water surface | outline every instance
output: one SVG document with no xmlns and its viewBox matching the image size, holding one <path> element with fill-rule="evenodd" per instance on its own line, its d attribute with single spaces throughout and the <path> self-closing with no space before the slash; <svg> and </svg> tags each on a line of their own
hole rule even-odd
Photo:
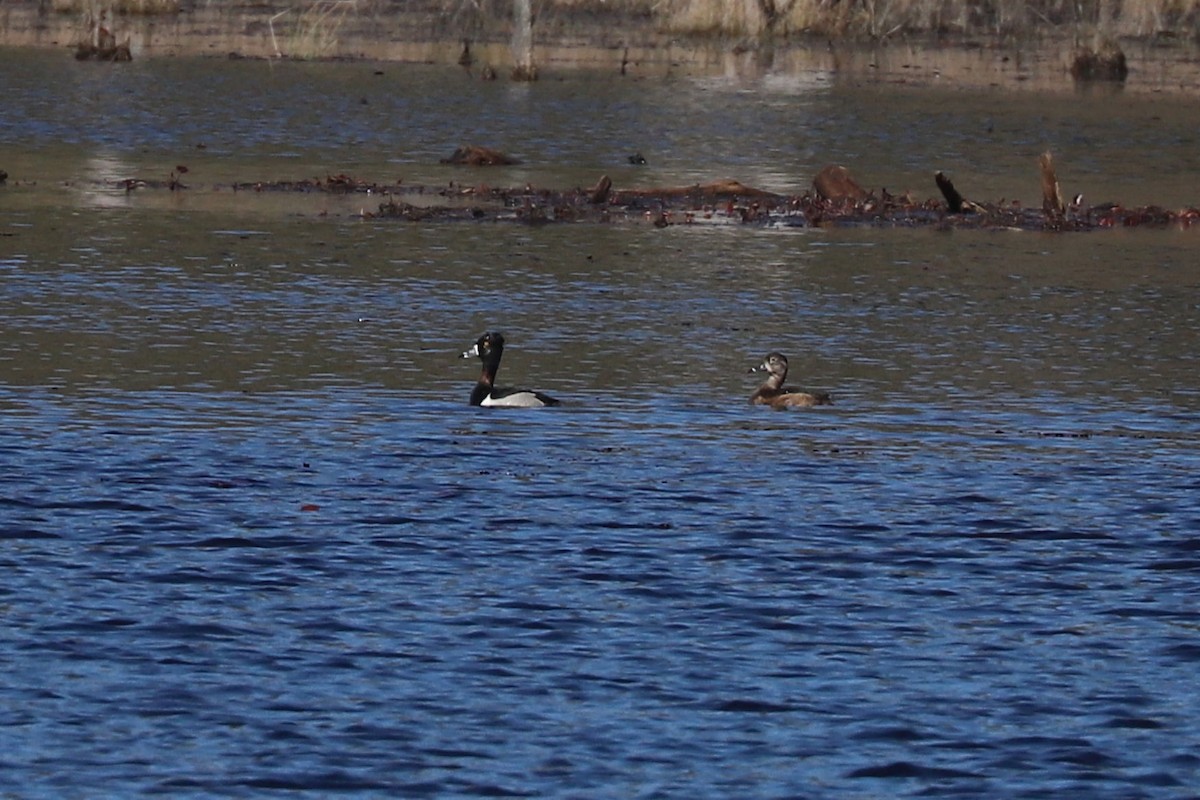
<svg viewBox="0 0 1200 800">
<path fill-rule="evenodd" d="M 1193 797 L 1197 781 L 1200 398 L 1197 244 L 1194 231 L 1112 231 L 1093 234 L 612 226 L 424 225 L 359 217 L 365 198 L 233 196 L 228 182 L 345 173 L 435 183 L 484 180 L 435 163 L 461 140 L 486 140 L 528 161 L 485 180 L 582 185 L 601 171 L 644 186 L 729 176 L 777 190 L 799 190 L 822 162 L 847 161 L 872 185 L 923 186 L 933 168 L 952 169 L 961 188 L 1036 201 L 1035 155 L 1052 146 L 1063 178 L 1130 202 L 1193 203 L 1195 109 L 1146 98 L 1055 96 L 941 95 L 813 80 L 617 82 L 590 77 L 518 87 L 465 81 L 457 71 L 419 68 L 160 60 L 111 69 L 22 53 L 0 75 L 11 113 L 2 116 L 0 258 L 0 494 L 1 760 L 10 797 L 356 795 L 370 797 Z M 478 366 L 457 356 L 487 327 L 509 338 L 500 382 L 545 390 L 566 401 L 558 410 L 500 413 L 465 406 Z M 752 366 L 773 348 L 790 356 L 793 384 L 834 392 L 835 405 L 792 414 L 748 407 Z M 125 193 L 107 181 L 166 174 L 185 163 L 193 190 Z M 627 165 L 633 149 L 650 158 L 648 170 Z"/>
</svg>

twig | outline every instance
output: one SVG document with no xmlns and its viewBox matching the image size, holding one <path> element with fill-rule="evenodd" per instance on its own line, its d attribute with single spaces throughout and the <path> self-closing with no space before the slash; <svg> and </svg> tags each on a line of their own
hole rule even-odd
<svg viewBox="0 0 1200 800">
<path fill-rule="evenodd" d="M 284 9 L 273 16 L 269 18 L 268 22 L 270 34 L 276 57 L 282 59 L 282 53 L 278 46 L 273 24 L 274 20 L 290 12 L 290 9 Z"/>
</svg>

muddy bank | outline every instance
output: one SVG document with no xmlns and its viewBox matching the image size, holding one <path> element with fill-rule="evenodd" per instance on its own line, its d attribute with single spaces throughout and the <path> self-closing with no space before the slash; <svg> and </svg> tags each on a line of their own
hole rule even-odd
<svg viewBox="0 0 1200 800">
<path fill-rule="evenodd" d="M 820 72 L 849 80 L 1067 91 L 1077 85 L 1071 74 L 1075 50 L 1068 33 L 1056 27 L 1037 39 L 957 36 L 898 38 L 869 42 L 797 35 L 776 38 L 692 36 L 665 31 L 659 19 L 616 5 L 589 6 L 573 12 L 560 7 L 540 16 L 535 26 L 533 56 L 543 76 L 552 78 L 579 69 L 601 70 L 633 78 L 696 74 L 746 77 Z M 411 63 L 462 64 L 477 75 L 507 79 L 513 64 L 510 21 L 473 12 L 469 3 L 452 12 L 436 10 L 446 4 L 337 3 L 178 4 L 176 12 L 159 14 L 61 13 L 42 0 L 10 0 L 0 7 L 0 45 L 72 49 L 102 28 L 137 59 L 201 54 L 221 58 L 359 59 Z M 1195 43 L 1173 38 L 1122 41 L 1128 71 L 1122 86 L 1127 91 L 1200 93 L 1200 56 Z"/>
</svg>

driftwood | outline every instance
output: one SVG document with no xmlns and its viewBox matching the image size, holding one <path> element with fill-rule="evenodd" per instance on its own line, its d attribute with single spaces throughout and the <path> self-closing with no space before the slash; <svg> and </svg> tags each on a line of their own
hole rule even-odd
<svg viewBox="0 0 1200 800">
<path fill-rule="evenodd" d="M 397 189 L 397 185 L 384 185 L 366 181 L 343 174 L 337 174 L 319 178 L 306 179 L 295 181 L 255 182 L 236 182 L 229 187 L 234 191 L 265 192 L 283 191 L 313 193 L 350 194 L 355 193 L 384 194 Z M 141 185 L 155 185 L 154 181 L 140 181 Z"/>
<path fill-rule="evenodd" d="M 844 201 L 857 202 L 866 200 L 870 194 L 851 177 L 848 169 L 843 166 L 835 165 L 829 165 L 819 171 L 813 182 L 813 187 L 819 197 L 828 201 Z"/>
<path fill-rule="evenodd" d="M 1062 217 L 1066 211 L 1066 206 L 1063 200 L 1059 184 L 1054 167 L 1052 156 L 1048 151 L 1040 156 L 1039 161 L 1042 195 L 1042 207 L 1044 212 L 1055 217 Z"/>
<path fill-rule="evenodd" d="M 978 203 L 965 199 L 956 188 L 951 180 L 943 173 L 939 171 L 935 175 L 935 183 L 946 202 L 949 213 L 954 214 L 965 214 L 986 213 L 985 207 Z"/>
<path fill-rule="evenodd" d="M 935 175 L 935 182 L 947 203 L 948 211 L 953 214 L 959 214 L 965 211 L 974 212 L 973 204 L 968 204 L 954 186 L 951 180 L 939 170 Z"/>
<path fill-rule="evenodd" d="M 780 195 L 753 187 L 746 186 L 735 180 L 727 179 L 704 184 L 696 184 L 687 186 L 659 188 L 623 190 L 615 194 L 621 199 L 638 198 L 660 198 L 674 200 L 689 199 L 713 202 L 737 198 L 778 198 Z"/>
<path fill-rule="evenodd" d="M 589 202 L 594 205 L 602 204 L 608 201 L 611 192 L 612 180 L 606 175 L 601 177 L 597 184 L 591 191 L 589 198 Z"/>
<path fill-rule="evenodd" d="M 440 163 L 447 164 L 477 166 L 516 165 L 522 162 L 501 152 L 490 148 L 474 145 L 463 145 L 456 149 L 450 157 L 441 159 Z"/>
</svg>

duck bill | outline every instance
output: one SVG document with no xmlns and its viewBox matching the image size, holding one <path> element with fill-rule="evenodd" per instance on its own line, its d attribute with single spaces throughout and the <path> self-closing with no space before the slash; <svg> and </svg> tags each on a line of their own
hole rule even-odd
<svg viewBox="0 0 1200 800">
<path fill-rule="evenodd" d="M 472 346 L 469 350 L 465 351 L 461 354 L 460 358 L 470 358 L 479 356 L 479 349 L 477 344 Z"/>
</svg>

